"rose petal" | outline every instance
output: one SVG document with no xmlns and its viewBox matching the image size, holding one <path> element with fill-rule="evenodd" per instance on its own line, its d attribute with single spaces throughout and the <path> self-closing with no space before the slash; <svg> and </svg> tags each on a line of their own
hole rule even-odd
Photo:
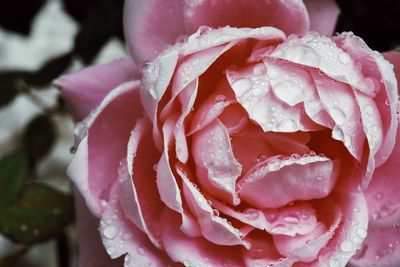
<svg viewBox="0 0 400 267">
<path fill-rule="evenodd" d="M 338 173 L 338 164 L 325 157 L 319 156 L 313 156 L 301 157 L 295 155 L 287 159 L 270 158 L 257 165 L 242 178 L 239 183 L 239 195 L 242 200 L 258 208 L 276 208 L 287 204 L 295 200 L 307 200 L 325 197 L 331 192 L 335 183 Z M 298 184 L 302 184 L 300 189 Z"/>
<path fill-rule="evenodd" d="M 173 260 L 184 264 L 188 266 L 222 266 L 225 264 L 226 266 L 239 267 L 243 266 L 243 261 L 240 255 L 240 248 L 237 246 L 226 246 L 216 245 L 203 238 L 191 238 L 179 231 L 179 221 L 178 216 L 174 214 L 169 210 L 165 209 L 162 217 L 163 219 L 163 242 L 168 256 Z"/>
<path fill-rule="evenodd" d="M 163 251 L 157 249 L 149 240 L 145 234 L 125 218 L 124 213 L 119 204 L 119 187 L 117 182 L 112 187 L 110 195 L 111 200 L 104 213 L 102 216 L 100 224 L 100 229 L 103 244 L 107 251 L 107 252 L 113 259 L 125 254 L 125 267 L 136 266 L 147 266 L 152 264 L 156 266 L 168 266 L 169 264 L 173 264 Z"/>
<path fill-rule="evenodd" d="M 294 262 L 287 258 L 282 261 L 282 256 L 277 250 L 272 240 L 267 237 L 260 238 L 260 237 L 251 242 L 251 248 L 248 250 L 243 250 L 243 257 L 245 261 L 246 266 L 252 267 L 253 266 L 271 266 L 271 267 L 275 266 L 277 267 L 281 265 L 278 264 L 282 264 L 281 266 L 290 266 Z M 282 263 L 287 263 L 285 264 Z"/>
<path fill-rule="evenodd" d="M 305 4 L 310 17 L 310 30 L 318 32 L 323 35 L 330 36 L 334 33 L 334 31 L 339 13 L 340 11 L 338 6 L 334 0 L 305 0 L 304 3 Z"/>
<path fill-rule="evenodd" d="M 241 104 L 248 113 L 250 118 L 258 123 L 262 127 L 264 131 L 287 132 L 294 132 L 299 130 L 308 131 L 319 128 L 309 119 L 305 115 L 300 105 L 290 106 L 275 97 L 270 88 L 270 80 L 266 74 L 267 70 L 264 64 L 260 63 L 245 68 L 238 71 L 230 70 L 226 72 L 227 78 L 236 96 L 237 101 Z M 293 87 L 298 86 L 293 83 Z"/>
<path fill-rule="evenodd" d="M 214 214 L 214 211 L 205 197 L 189 179 L 186 172 L 181 167 L 177 167 L 177 171 L 183 182 L 183 190 L 185 198 L 189 208 L 196 218 L 200 226 L 203 237 L 215 244 L 228 246 L 239 245 L 243 245 L 244 247 L 248 247 L 248 243 L 241 239 L 239 230 L 231 225 L 227 220 L 218 216 L 218 214 Z"/>
<path fill-rule="evenodd" d="M 154 59 L 160 52 L 165 49 L 168 44 L 173 44 L 179 36 L 185 33 L 183 22 L 183 6 L 179 1 L 171 0 L 126 0 L 124 8 L 124 16 L 123 20 L 125 37 L 127 41 L 128 48 L 132 56 L 138 64 Z"/>
<path fill-rule="evenodd" d="M 99 233 L 97 229 L 99 224 L 99 219 L 95 218 L 87 207 L 85 203 L 83 198 L 79 192 L 75 191 L 74 194 L 76 217 L 76 234 L 78 242 L 79 248 L 79 266 L 84 267 L 104 267 L 113 266 L 117 267 L 122 265 L 122 262 L 119 260 L 112 260 L 106 252 L 101 240 Z"/>
<path fill-rule="evenodd" d="M 354 256 L 352 258 L 349 265 L 353 267 L 372 267 L 376 266 L 389 267 L 395 267 L 400 265 L 400 231 L 399 225 L 396 225 L 392 227 L 382 228 L 376 228 L 372 226 L 368 228 L 368 234 L 361 247 L 358 253 Z"/>
<path fill-rule="evenodd" d="M 74 73 L 64 75 L 58 78 L 53 83 L 61 88 L 63 97 L 66 101 L 74 117 L 75 121 L 79 121 L 86 117 L 101 101 L 110 91 L 121 84 L 131 80 L 140 78 L 139 77 L 137 68 L 130 59 L 121 59 L 108 64 L 90 67 Z"/>
<path fill-rule="evenodd" d="M 236 181 L 240 175 L 242 169 L 240 164 L 234 157 L 228 133 L 222 123 L 216 120 L 205 128 L 193 135 L 192 142 L 192 156 L 196 165 L 196 173 L 200 183 L 210 194 L 216 196 L 216 197 L 234 205 L 238 205 L 240 201 L 235 191 Z"/>
<path fill-rule="evenodd" d="M 110 92 L 99 106 L 87 120 L 83 127 L 87 132 L 77 149 L 76 154 L 71 163 L 68 169 L 68 174 L 75 183 L 77 187 L 84 197 L 89 208 L 96 214 L 101 214 L 102 210 L 101 203 L 108 200 L 108 193 L 110 186 L 119 177 L 117 172 L 120 161 L 126 156 L 126 148 L 131 130 L 135 124 L 137 118 L 142 115 L 142 109 L 139 97 L 139 82 L 129 82 L 118 87 Z"/>
<path fill-rule="evenodd" d="M 249 0 L 230 1 L 224 0 L 220 1 L 204 0 L 202 1 L 185 1 L 184 14 L 186 28 L 189 33 L 197 30 L 199 26 L 205 25 L 215 28 L 228 25 L 235 27 L 246 27 L 255 28 L 265 26 L 272 26 L 281 29 L 288 34 L 295 33 L 301 35 L 305 34 L 309 29 L 309 20 L 307 12 L 304 5 L 301 1 L 291 0 L 284 1 L 280 0 L 265 1 Z"/>
<path fill-rule="evenodd" d="M 148 121 L 144 119 L 138 119 L 136 125 L 132 132 L 127 146 L 128 148 L 126 161 L 122 161 L 119 170 L 120 192 L 121 205 L 128 219 L 135 223 L 140 229 L 146 233 L 155 246 L 161 247 L 158 224 L 160 220 L 160 215 L 161 211 L 164 207 L 163 203 L 157 198 L 158 192 L 156 182 L 156 174 L 152 166 L 157 162 L 160 155 L 155 147 L 150 134 L 151 127 Z"/>
</svg>

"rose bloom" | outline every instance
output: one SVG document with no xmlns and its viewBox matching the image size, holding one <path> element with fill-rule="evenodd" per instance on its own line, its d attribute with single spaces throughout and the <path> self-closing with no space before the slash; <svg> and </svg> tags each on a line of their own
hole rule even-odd
<svg viewBox="0 0 400 267">
<path fill-rule="evenodd" d="M 78 124 L 76 129 L 77 149 L 68 171 L 77 188 L 77 219 L 81 266 L 346 266 L 400 266 L 400 184 L 397 174 L 400 155 L 400 141 L 397 132 L 398 89 L 395 73 L 400 74 L 400 55 L 396 52 L 381 54 L 370 49 L 362 40 L 351 33 L 343 33 L 330 38 L 339 11 L 332 1 L 227 1 L 201 0 L 195 1 L 127 0 L 125 8 L 125 31 L 131 58 L 60 77 L 57 81 Z M 90 216 L 85 203 L 95 217 Z"/>
</svg>

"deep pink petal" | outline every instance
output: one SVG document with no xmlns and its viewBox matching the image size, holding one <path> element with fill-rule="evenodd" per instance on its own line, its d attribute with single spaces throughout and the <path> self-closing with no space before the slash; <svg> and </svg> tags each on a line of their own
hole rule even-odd
<svg viewBox="0 0 400 267">
<path fill-rule="evenodd" d="M 124 25 L 125 37 L 127 41 L 128 48 L 132 56 L 138 64 L 154 59 L 157 55 L 165 49 L 167 45 L 175 43 L 178 37 L 184 34 L 183 15 L 183 6 L 179 1 L 173 0 L 126 0 L 124 8 Z"/>
<path fill-rule="evenodd" d="M 163 217 L 163 242 L 167 253 L 172 260 L 182 263 L 188 266 L 223 266 L 223 265 L 235 267 L 243 267 L 243 260 L 242 260 L 239 246 L 223 246 L 214 244 L 203 238 L 192 238 L 182 233 L 179 229 L 179 219 L 177 215 L 166 209 L 163 214 L 162 219 Z"/>
<path fill-rule="evenodd" d="M 139 97 L 139 82 L 129 82 L 118 87 L 110 92 L 99 106 L 84 123 L 79 127 L 82 132 L 80 135 L 85 136 L 77 148 L 76 154 L 71 163 L 68 169 L 68 173 L 84 197 L 90 209 L 96 214 L 102 213 L 102 204 L 108 201 L 108 194 L 110 187 L 118 177 L 118 169 L 120 161 L 126 157 L 126 147 L 129 139 L 130 133 L 134 126 L 137 118 L 142 116 L 142 109 Z"/>
<path fill-rule="evenodd" d="M 336 181 L 339 168 L 336 163 L 325 157 L 319 156 L 302 156 L 295 155 L 286 159 L 281 159 L 278 157 L 272 157 L 258 164 L 245 175 L 240 181 L 238 185 L 240 189 L 239 194 L 240 198 L 255 207 L 262 208 L 276 208 L 287 204 L 295 200 L 308 200 L 325 197 L 331 192 Z M 303 185 L 299 188 L 299 184 Z"/>
<path fill-rule="evenodd" d="M 248 27 L 255 28 L 265 26 L 272 26 L 282 30 L 287 34 L 295 33 L 301 35 L 305 34 L 309 29 L 309 18 L 304 5 L 301 1 L 293 0 L 274 0 L 270 1 L 244 0 L 233 1 L 225 0 L 217 1 L 205 0 L 203 1 L 185 1 L 184 15 L 186 30 L 190 33 L 196 31 L 198 27 L 204 25 L 216 28 L 228 25 L 235 27 Z"/>
<path fill-rule="evenodd" d="M 182 166 L 178 166 L 177 171 L 182 179 L 183 192 L 187 205 L 196 218 L 200 226 L 203 237 L 215 244 L 227 246 L 240 245 L 248 248 L 248 244 L 241 237 L 239 230 L 230 224 L 229 224 L 227 220 L 219 216 L 219 214 L 215 212 L 208 201 L 195 185 L 189 180 L 187 171 Z"/>
<path fill-rule="evenodd" d="M 120 205 L 119 198 L 119 186 L 116 182 L 112 187 L 110 195 L 111 200 L 104 213 L 102 216 L 99 229 L 101 233 L 102 240 L 107 252 L 113 259 L 126 254 L 125 259 L 125 266 L 128 267 L 153 265 L 158 266 L 168 266 L 168 264 L 174 264 L 163 251 L 158 249 L 151 243 L 146 235 L 126 218 L 123 210 Z"/>
<path fill-rule="evenodd" d="M 241 173 L 242 169 L 241 165 L 235 158 L 233 153 L 229 136 L 225 128 L 221 122 L 217 120 L 207 126 L 207 127 L 193 135 L 192 150 L 192 156 L 196 165 L 196 173 L 200 183 L 209 194 L 216 196 L 216 197 L 234 205 L 238 205 L 240 201 L 235 190 L 236 182 Z"/>
<path fill-rule="evenodd" d="M 334 33 L 334 31 L 339 13 L 340 11 L 338 6 L 334 0 L 305 0 L 304 3 L 305 4 L 310 17 L 310 30 L 315 31 L 323 35 L 330 36 Z"/>
<path fill-rule="evenodd" d="M 73 116 L 76 121 L 80 121 L 88 115 L 101 101 L 110 91 L 121 84 L 131 80 L 140 78 L 136 65 L 129 59 L 121 59 L 108 64 L 90 67 L 74 73 L 63 75 L 53 82 L 61 88 L 63 97 L 66 101 Z"/>
</svg>

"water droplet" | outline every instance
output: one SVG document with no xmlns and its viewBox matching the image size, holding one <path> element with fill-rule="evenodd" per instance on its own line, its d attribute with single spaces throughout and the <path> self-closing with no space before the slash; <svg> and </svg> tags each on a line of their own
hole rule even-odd
<svg viewBox="0 0 400 267">
<path fill-rule="evenodd" d="M 370 105 L 365 105 L 364 108 L 364 112 L 368 114 L 373 114 L 373 110 L 374 110 L 372 106 Z"/>
<path fill-rule="evenodd" d="M 378 200 L 382 199 L 382 195 L 383 194 L 380 193 L 376 194 L 375 198 L 376 196 L 376 200 L 377 198 Z"/>
<path fill-rule="evenodd" d="M 309 219 L 309 215 L 305 213 L 301 214 L 301 219 L 304 220 L 308 220 Z"/>
<path fill-rule="evenodd" d="M 213 209 L 212 214 L 215 216 L 219 216 L 220 214 L 218 210 L 217 209 Z"/>
<path fill-rule="evenodd" d="M 379 128 L 377 125 L 373 125 L 371 128 L 373 132 L 378 132 Z"/>
<path fill-rule="evenodd" d="M 340 108 L 336 107 L 333 107 L 329 109 L 331 116 L 338 125 L 342 125 L 344 124 L 346 120 L 346 116 L 344 112 Z"/>
<path fill-rule="evenodd" d="M 158 164 L 154 164 L 153 166 L 153 170 L 156 172 L 157 172 Z"/>
<path fill-rule="evenodd" d="M 323 176 L 322 175 L 318 175 L 318 177 L 317 175 L 315 179 L 318 181 L 322 181 L 323 180 Z"/>
<path fill-rule="evenodd" d="M 295 83 L 291 81 L 287 80 L 285 80 L 273 86 L 273 91 L 276 96 L 283 101 L 292 106 L 296 105 L 304 99 L 304 93 L 301 87 Z"/>
<path fill-rule="evenodd" d="M 248 208 L 250 209 L 246 209 L 243 215 L 248 219 L 251 220 L 255 220 L 259 218 L 259 213 L 256 209 Z"/>
<path fill-rule="evenodd" d="M 122 235 L 122 239 L 125 240 L 129 240 L 133 237 L 131 233 L 125 233 Z"/>
<path fill-rule="evenodd" d="M 332 137 L 337 140 L 342 141 L 344 140 L 344 134 L 341 128 L 336 126 L 336 128 L 335 126 L 332 133 Z"/>
<path fill-rule="evenodd" d="M 335 259 L 331 259 L 329 263 L 329 266 L 332 267 L 341 267 L 341 266 L 340 262 Z"/>
<path fill-rule="evenodd" d="M 124 260 L 125 264 L 129 264 L 131 261 L 131 256 L 128 254 L 127 253 Z"/>
<path fill-rule="evenodd" d="M 341 247 L 340 245 L 342 251 L 345 252 L 352 252 L 354 250 L 354 246 L 352 242 L 349 240 L 345 240 L 341 245 Z"/>
<path fill-rule="evenodd" d="M 297 124 L 294 120 L 290 119 L 284 119 L 284 120 L 280 122 L 278 126 L 278 130 L 281 132 L 293 132 L 297 130 Z"/>
<path fill-rule="evenodd" d="M 294 224 L 298 224 L 300 222 L 299 218 L 298 218 L 294 216 L 288 216 L 284 218 L 283 221 Z"/>
<path fill-rule="evenodd" d="M 139 246 L 138 248 L 137 246 L 137 250 L 138 254 L 143 255 L 145 254 L 145 251 L 143 247 Z"/>
<path fill-rule="evenodd" d="M 259 156 L 257 158 L 257 162 L 261 162 L 265 161 L 268 157 L 267 155 L 263 154 L 259 154 Z"/>
<path fill-rule="evenodd" d="M 217 95 L 215 99 L 215 102 L 220 103 L 220 102 L 224 102 L 226 99 L 225 95 Z"/>
<path fill-rule="evenodd" d="M 118 233 L 118 228 L 114 225 L 108 225 L 105 229 L 104 227 L 103 233 L 106 238 L 111 239 L 115 237 Z"/>
<path fill-rule="evenodd" d="M 389 100 L 387 98 L 385 101 L 385 105 L 389 106 L 390 104 Z"/>
<path fill-rule="evenodd" d="M 346 53 L 340 53 L 339 56 L 340 63 L 341 61 L 343 64 L 347 64 L 349 63 L 351 59 L 349 55 Z"/>
</svg>

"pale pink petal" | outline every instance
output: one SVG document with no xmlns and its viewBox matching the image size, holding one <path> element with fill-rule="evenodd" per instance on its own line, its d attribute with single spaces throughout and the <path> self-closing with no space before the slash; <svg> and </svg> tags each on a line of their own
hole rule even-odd
<svg viewBox="0 0 400 267">
<path fill-rule="evenodd" d="M 119 260 L 112 260 L 107 253 L 102 243 L 98 229 L 100 221 L 99 219 L 94 217 L 91 212 L 87 207 L 80 193 L 75 191 L 74 198 L 75 203 L 76 221 L 76 234 L 78 242 L 79 250 L 79 267 L 120 267 L 123 263 Z"/>
<path fill-rule="evenodd" d="M 84 138 L 78 147 L 76 153 L 68 169 L 68 173 L 84 197 L 90 209 L 96 214 L 102 213 L 102 203 L 108 201 L 108 194 L 110 187 L 118 177 L 118 169 L 120 161 L 126 157 L 126 147 L 129 139 L 130 133 L 134 126 L 137 118 L 142 117 L 142 109 L 139 97 L 139 82 L 129 82 L 118 87 L 110 92 L 99 106 L 84 123 L 82 128 Z"/>
<path fill-rule="evenodd" d="M 173 142 L 173 128 L 176 123 L 176 118 L 171 117 L 166 120 L 163 126 L 164 146 L 164 150 L 158 163 L 156 166 L 157 174 L 157 185 L 161 200 L 170 208 L 175 211 L 181 214 L 182 218 L 182 223 L 180 229 L 187 235 L 193 237 L 200 236 L 200 232 L 199 227 L 197 223 L 193 217 L 183 208 L 183 204 L 182 199 L 181 190 L 176 179 L 176 177 L 171 168 L 170 163 L 170 156 L 168 152 Z"/>
<path fill-rule="evenodd" d="M 384 228 L 376 228 L 373 226 L 368 227 L 368 234 L 357 254 L 351 259 L 349 266 L 354 267 L 373 267 L 377 266 L 382 267 L 395 267 L 400 266 L 400 223 L 390 227 Z"/>
<path fill-rule="evenodd" d="M 295 132 L 299 130 L 308 131 L 321 128 L 313 122 L 307 117 L 302 109 L 301 105 L 290 106 L 282 101 L 274 95 L 270 86 L 270 80 L 267 74 L 267 69 L 263 63 L 258 64 L 251 65 L 240 70 L 228 70 L 226 74 L 228 81 L 234 92 L 238 101 L 248 113 L 250 118 L 258 123 L 262 127 L 264 131 L 287 132 Z M 293 83 L 293 87 L 298 86 Z"/>
<path fill-rule="evenodd" d="M 339 167 L 336 162 L 322 156 L 306 156 L 302 157 L 294 155 L 293 157 L 282 159 L 278 157 L 273 157 L 261 162 L 248 172 L 239 182 L 239 195 L 242 200 L 258 208 L 276 208 L 287 204 L 295 200 L 308 200 L 321 198 L 327 196 L 332 190 L 337 178 Z M 303 185 L 299 188 L 299 184 Z"/>
<path fill-rule="evenodd" d="M 119 186 L 116 182 L 111 189 L 110 198 L 111 200 L 104 213 L 102 216 L 99 229 L 101 233 L 102 240 L 108 254 L 114 259 L 126 254 L 124 266 L 126 267 L 143 266 L 167 266 L 173 263 L 165 253 L 165 252 L 156 248 L 149 240 L 147 236 L 126 218 L 119 201 Z"/>
<path fill-rule="evenodd" d="M 354 158 L 360 161 L 362 157 L 364 147 L 364 143 L 366 138 L 361 121 L 361 114 L 362 114 L 354 96 L 353 89 L 347 84 L 340 82 L 332 82 L 332 79 L 325 75 L 320 73 L 317 70 L 309 69 L 315 83 L 319 97 L 324 108 L 328 113 L 330 117 L 333 121 L 335 126 L 332 129 L 332 138 L 336 140 L 342 141 L 345 146 Z"/>
<path fill-rule="evenodd" d="M 334 38 L 334 40 L 339 47 L 351 56 L 352 60 L 358 64 L 362 74 L 364 77 L 363 81 L 367 88 L 369 87 L 374 93 L 374 101 L 380 114 L 381 126 L 380 130 L 383 131 L 382 143 L 374 149 L 374 153 L 376 164 L 379 167 L 389 155 L 393 148 L 395 139 L 395 135 L 398 125 L 396 113 L 398 102 L 398 86 L 392 65 L 384 59 L 382 55 L 372 50 L 359 38 L 350 33 L 344 33 Z M 369 137 L 369 142 L 372 140 Z M 373 132 L 371 135 L 375 135 Z"/>
<path fill-rule="evenodd" d="M 240 175 L 242 170 L 240 163 L 234 157 L 229 136 L 223 124 L 220 121 L 216 120 L 200 131 L 194 134 L 192 140 L 192 156 L 196 165 L 196 172 L 199 182 L 209 194 L 216 196 L 216 197 L 234 205 L 238 205 L 240 201 L 235 191 L 236 181 Z"/>
<path fill-rule="evenodd" d="M 319 201 L 318 219 L 324 222 L 315 222 L 315 226 L 311 232 L 304 234 L 299 234 L 293 237 L 285 235 L 275 235 L 273 236 L 276 247 L 281 254 L 297 261 L 306 262 L 310 262 L 316 259 L 319 253 L 328 243 L 333 236 L 343 218 L 339 207 L 334 202 L 324 199 Z"/>
<path fill-rule="evenodd" d="M 334 0 L 305 0 L 304 3 L 305 4 L 310 17 L 310 30 L 318 32 L 323 35 L 330 36 L 334 33 L 334 31 L 339 13 L 340 11 L 338 6 Z"/>
<path fill-rule="evenodd" d="M 248 243 L 241 238 L 239 230 L 230 224 L 226 219 L 219 216 L 218 212 L 215 212 L 208 201 L 195 185 L 187 178 L 188 172 L 182 166 L 178 166 L 177 171 L 182 179 L 183 192 L 187 205 L 196 218 L 200 226 L 203 237 L 215 244 L 227 246 L 241 245 L 248 248 Z"/>
<path fill-rule="evenodd" d="M 154 245 L 160 248 L 163 246 L 160 242 L 159 230 L 160 214 L 164 206 L 158 196 L 158 191 L 156 183 L 156 173 L 153 166 L 156 164 L 160 157 L 160 153 L 155 147 L 151 135 L 151 126 L 148 120 L 144 119 L 138 119 L 130 137 L 127 147 L 127 155 L 126 160 L 121 161 L 119 168 L 119 175 L 120 197 L 121 205 L 128 219 L 135 223 L 143 232 L 145 232 Z"/>
<path fill-rule="evenodd" d="M 367 235 L 368 219 L 368 214 L 367 205 L 363 194 L 359 193 L 345 193 L 335 192 L 334 198 L 330 198 L 341 208 L 343 219 L 336 230 L 335 234 L 326 247 L 322 249 L 317 260 L 318 266 L 328 263 L 332 266 L 346 266 L 351 257 L 355 254 L 360 247 L 362 242 Z M 329 209 L 326 209 L 326 206 L 320 206 L 317 210 L 325 210 L 325 216 L 332 216 Z"/>
<path fill-rule="evenodd" d="M 204 25 L 216 28 L 228 25 L 235 27 L 248 27 L 255 28 L 265 26 L 272 26 L 282 30 L 288 34 L 295 33 L 301 35 L 305 34 L 309 29 L 309 18 L 305 7 L 302 1 L 294 0 L 275 0 L 269 1 L 247 0 L 230 1 L 228 0 L 215 1 L 209 0 L 201 1 L 185 1 L 184 14 L 185 24 L 186 28 L 189 33 L 196 31 L 198 27 Z"/>
<path fill-rule="evenodd" d="M 243 265 L 243 260 L 242 260 L 239 246 L 223 246 L 214 244 L 203 238 L 192 238 L 182 233 L 179 229 L 179 219 L 178 215 L 166 209 L 163 214 L 162 219 L 163 217 L 163 241 L 166 252 L 172 260 L 182 263 L 187 266 L 223 266 L 242 267 Z"/>
<path fill-rule="evenodd" d="M 153 59 L 170 44 L 174 44 L 179 36 L 185 33 L 183 22 L 183 6 L 179 1 L 173 0 L 126 0 L 124 8 L 124 19 L 123 17 L 125 36 L 129 51 L 134 59 L 139 64 Z"/>
<path fill-rule="evenodd" d="M 54 82 L 54 84 L 61 88 L 63 97 L 67 103 L 75 121 L 80 121 L 88 115 L 101 101 L 110 91 L 121 84 L 131 80 L 138 79 L 139 76 L 137 68 L 130 59 L 121 59 L 108 64 L 90 67 L 74 73 L 64 75 L 58 78 Z"/>
</svg>

